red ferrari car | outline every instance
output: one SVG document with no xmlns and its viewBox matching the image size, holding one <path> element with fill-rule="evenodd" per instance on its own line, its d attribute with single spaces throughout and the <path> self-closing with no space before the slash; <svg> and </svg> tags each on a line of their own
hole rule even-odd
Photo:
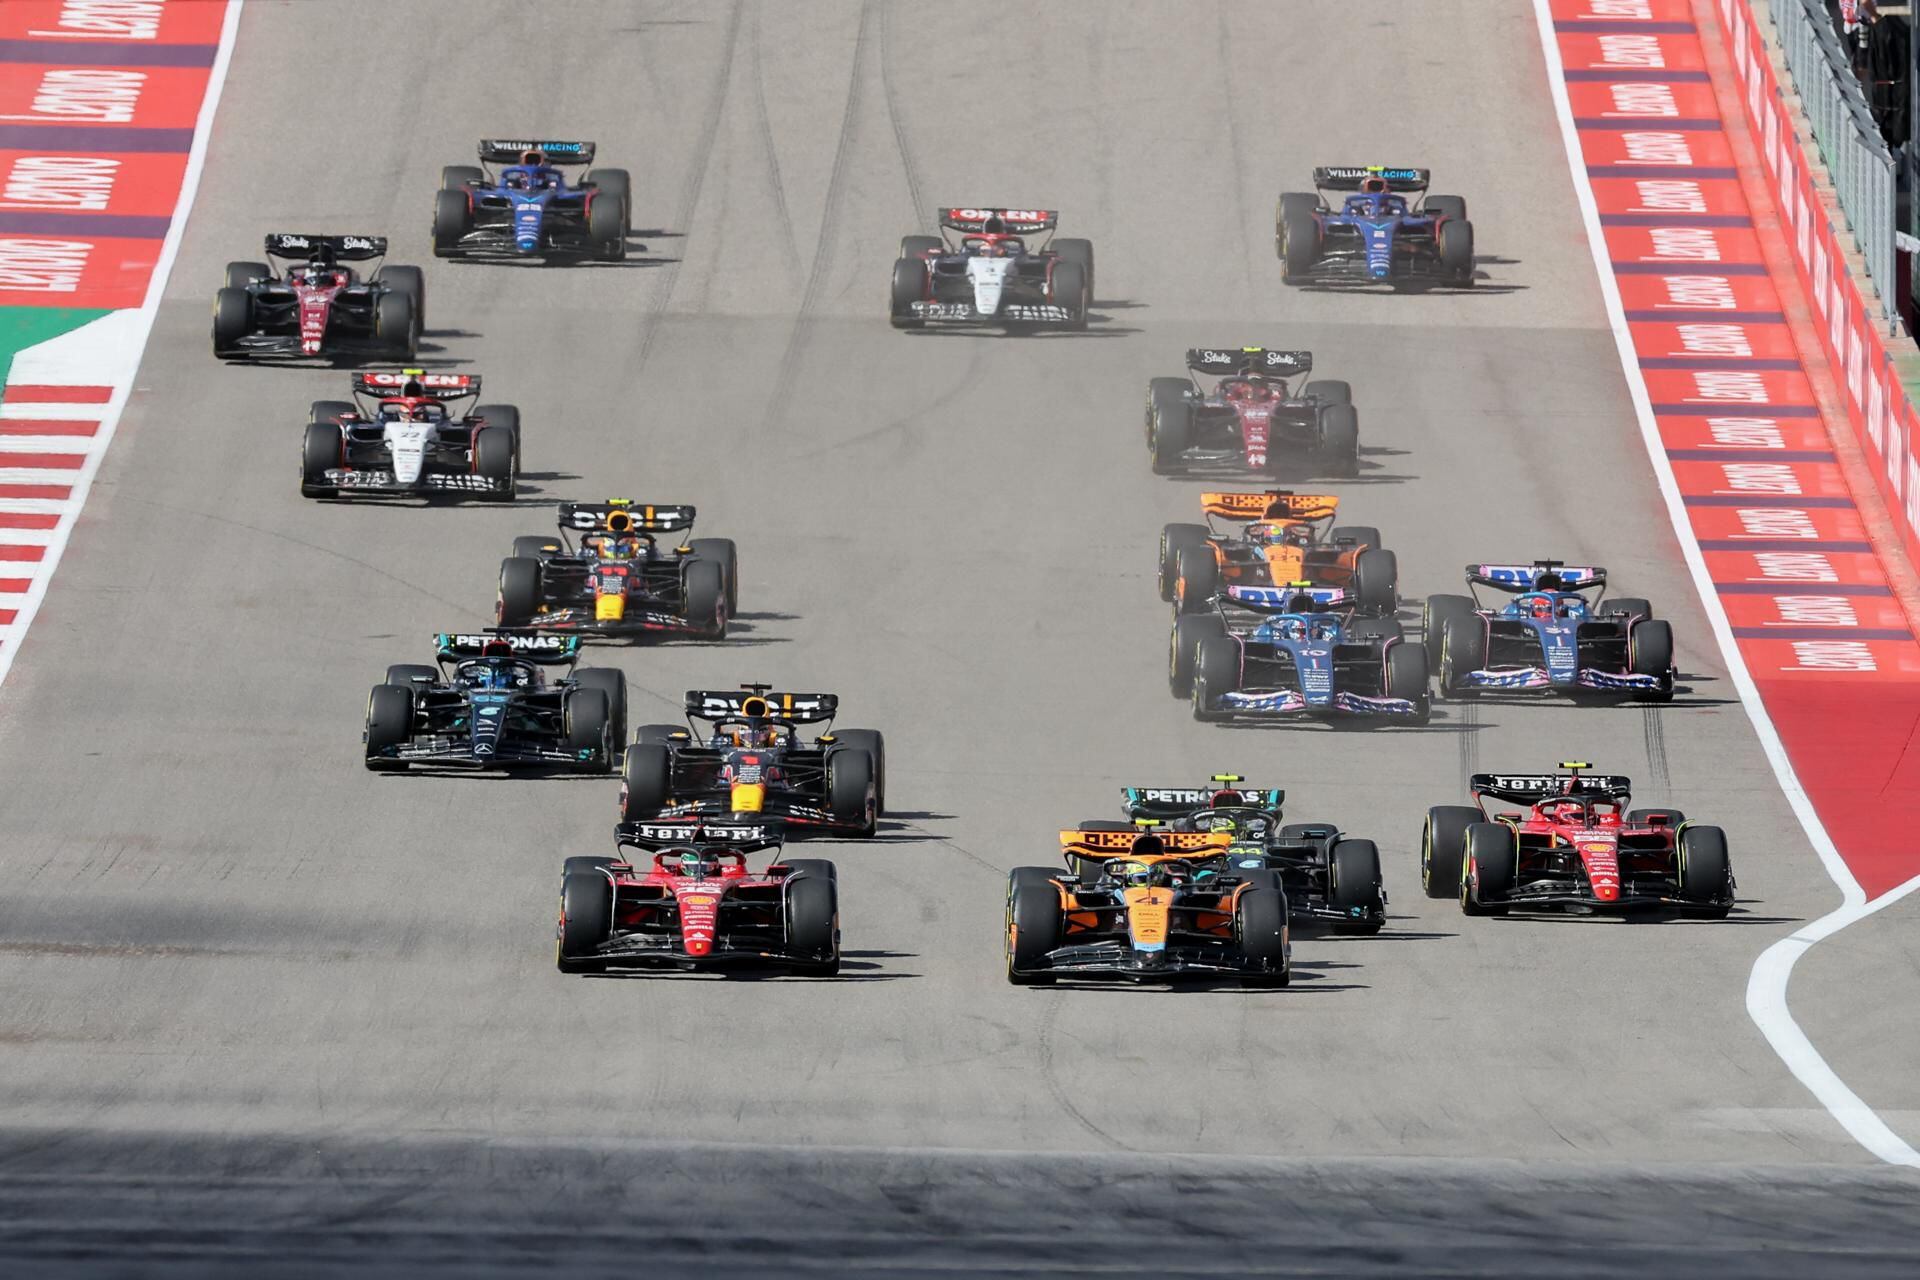
<svg viewBox="0 0 1920 1280">
<path fill-rule="evenodd" d="M 747 854 L 781 847 L 780 825 L 760 823 L 687 822 L 679 823 L 624 823 L 616 828 L 617 845 L 650 857 L 570 857 L 565 861 L 557 933 L 557 965 L 562 973 L 595 973 L 616 965 L 696 970 L 735 965 L 768 965 L 817 976 L 837 974 L 840 961 L 836 870 L 829 860 L 776 858 L 758 873 L 747 869 Z"/>
<path fill-rule="evenodd" d="M 1679 809 L 1630 809 L 1631 779 L 1622 776 L 1582 775 L 1586 762 L 1562 762 L 1566 774 L 1534 775 L 1474 774 L 1469 781 L 1477 805 L 1430 808 L 1422 836 L 1422 878 L 1429 898 L 1457 897 L 1467 915 L 1503 915 L 1514 909 L 1591 913 L 1653 908 L 1724 918 L 1735 901 L 1735 884 L 1723 829 L 1690 821 Z M 1487 812 L 1487 800 L 1525 806 L 1525 812 Z"/>
</svg>

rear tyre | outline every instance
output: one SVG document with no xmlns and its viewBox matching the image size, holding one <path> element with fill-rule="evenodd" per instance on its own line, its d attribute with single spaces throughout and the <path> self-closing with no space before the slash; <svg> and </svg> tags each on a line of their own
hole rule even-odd
<svg viewBox="0 0 1920 1280">
<path fill-rule="evenodd" d="M 518 407 L 512 405 L 497 404 L 478 406 L 473 412 L 485 425 L 510 430 L 514 438 L 513 459 L 516 473 L 522 468 L 522 431 Z"/>
<path fill-rule="evenodd" d="M 1358 602 L 1363 608 L 1388 613 L 1394 612 L 1398 604 L 1397 585 L 1397 558 L 1396 553 L 1376 547 L 1364 551 L 1356 558 L 1351 584 Z"/>
<path fill-rule="evenodd" d="M 573 677 L 577 687 L 600 690 L 606 697 L 609 705 L 609 743 L 612 748 L 619 749 L 627 740 L 627 686 L 625 674 L 617 668 L 577 668 Z"/>
<path fill-rule="evenodd" d="M 1623 820 L 1629 825 L 1649 825 L 1657 818 L 1664 819 L 1665 825 L 1676 828 L 1687 821 L 1683 810 L 1671 808 L 1630 809 Z"/>
<path fill-rule="evenodd" d="M 926 301 L 928 296 L 928 273 L 926 261 L 918 258 L 904 257 L 895 262 L 892 276 L 890 296 L 890 324 L 897 329 L 917 329 L 925 327 L 925 320 L 912 312 L 913 303 Z"/>
<path fill-rule="evenodd" d="M 1423 641 L 1428 653 L 1430 670 L 1440 670 L 1444 630 L 1448 619 L 1454 617 L 1469 618 L 1474 616 L 1476 609 L 1475 601 L 1465 595 L 1437 594 L 1428 597 L 1423 610 Z"/>
<path fill-rule="evenodd" d="M 1467 219 L 1467 206 L 1464 197 L 1448 195 L 1427 195 L 1422 204 L 1422 212 L 1442 217 L 1463 221 Z"/>
<path fill-rule="evenodd" d="M 1343 380 L 1314 380 L 1305 384 L 1302 393 L 1305 397 L 1318 399 L 1329 404 L 1352 404 L 1352 392 L 1350 383 Z"/>
<path fill-rule="evenodd" d="M 1517 870 L 1517 842 L 1513 829 L 1505 824 L 1481 821 L 1468 827 L 1465 836 L 1465 871 L 1458 889 L 1462 913 L 1471 916 L 1506 915 L 1509 909 L 1506 898 L 1513 888 Z"/>
<path fill-rule="evenodd" d="M 1242 961 L 1249 967 L 1241 975 L 1242 985 L 1268 987 L 1289 985 L 1291 976 L 1287 948 L 1286 926 L 1287 908 L 1285 893 L 1278 888 L 1254 887 L 1241 891 L 1234 908 L 1235 935 Z"/>
<path fill-rule="evenodd" d="M 1655 617 L 1650 601 L 1643 598 L 1625 597 L 1618 597 L 1605 601 L 1601 613 L 1606 614 L 1620 614 L 1632 617 L 1651 619 Z"/>
<path fill-rule="evenodd" d="M 512 502 L 516 491 L 516 471 L 514 459 L 516 435 L 505 427 L 481 427 L 474 437 L 472 464 L 474 474 L 493 482 L 492 486 L 483 496 L 487 501 Z"/>
<path fill-rule="evenodd" d="M 1338 404 L 1325 407 L 1320 414 L 1320 447 L 1321 465 L 1328 474 L 1351 478 L 1359 473 L 1359 436 L 1357 412 L 1351 404 Z"/>
<path fill-rule="evenodd" d="M 472 217 L 468 194 L 463 190 L 442 189 L 436 193 L 436 198 L 431 237 L 432 254 L 438 258 L 448 258 L 454 256 L 461 241 L 472 229 Z"/>
<path fill-rule="evenodd" d="M 836 821 L 854 827 L 854 835 L 861 838 L 871 838 L 877 830 L 877 813 L 874 760 L 865 750 L 843 747 L 828 753 L 826 764 L 829 810 Z"/>
<path fill-rule="evenodd" d="M 451 165 L 442 167 L 440 190 L 464 191 L 468 184 L 485 183 L 484 171 L 479 166 L 465 165 Z"/>
<path fill-rule="evenodd" d="M 730 614 L 726 602 L 727 583 L 722 566 L 717 562 L 700 559 L 690 559 L 683 566 L 683 600 L 688 622 L 704 638 L 718 640 L 726 639 Z"/>
<path fill-rule="evenodd" d="M 1220 567 L 1213 546 L 1205 542 L 1183 549 L 1176 558 L 1175 605 L 1177 613 L 1191 613 L 1206 610 L 1220 588 Z"/>
<path fill-rule="evenodd" d="M 1329 536 L 1336 544 L 1346 539 L 1364 548 L 1384 548 L 1384 542 L 1378 528 L 1370 526 L 1336 526 L 1331 529 Z"/>
<path fill-rule="evenodd" d="M 409 297 L 411 308 L 411 321 L 414 331 L 414 344 L 416 348 L 419 333 L 425 326 L 427 313 L 424 274 L 419 267 L 408 265 L 383 266 L 375 275 L 374 282 Z"/>
<path fill-rule="evenodd" d="M 1360 839 L 1349 839 L 1336 842 L 1330 851 L 1328 899 L 1330 905 L 1348 917 L 1336 925 L 1336 932 L 1346 935 L 1376 935 L 1383 927 L 1385 901 L 1379 854 L 1375 841 Z"/>
<path fill-rule="evenodd" d="M 439 673 L 435 667 L 422 664 L 396 664 L 388 666 L 384 683 L 388 685 L 413 690 L 424 684 L 431 685 L 439 679 Z"/>
<path fill-rule="evenodd" d="M 393 355 L 412 361 L 417 355 L 418 331 L 411 298 L 403 293 L 389 291 L 379 294 L 376 304 L 374 333 L 377 339 L 387 345 Z"/>
<path fill-rule="evenodd" d="M 217 292 L 213 313 L 212 344 L 216 356 L 237 354 L 237 344 L 252 333 L 252 316 L 251 297 L 245 290 L 236 288 L 223 288 Z"/>
<path fill-rule="evenodd" d="M 1191 692 L 1192 709 L 1195 719 L 1205 722 L 1225 721 L 1231 717 L 1218 708 L 1219 699 L 1226 694 L 1237 690 L 1240 676 L 1240 647 L 1230 635 L 1222 634 L 1202 635 L 1195 645 Z"/>
<path fill-rule="evenodd" d="M 621 209 L 621 229 L 623 238 L 632 234 L 632 201 L 630 172 L 623 168 L 591 169 L 586 173 L 584 181 L 598 188 L 599 194 L 604 197 L 616 199 Z"/>
<path fill-rule="evenodd" d="M 587 224 L 588 237 L 602 260 L 617 261 L 625 259 L 628 216 L 625 199 L 603 189 L 589 195 Z"/>
<path fill-rule="evenodd" d="M 379 758 L 384 749 L 402 746 L 410 739 L 413 721 L 414 698 L 411 689 L 383 684 L 374 688 L 370 695 L 366 720 L 366 764 L 369 769 L 406 769 L 406 762 Z"/>
<path fill-rule="evenodd" d="M 1211 637 L 1227 638 L 1227 629 L 1224 620 L 1216 613 L 1209 612 L 1177 616 L 1171 629 L 1169 643 L 1169 688 L 1173 697 L 1183 699 L 1191 697 L 1197 649 L 1202 640 Z"/>
<path fill-rule="evenodd" d="M 842 748 L 865 750 L 872 760 L 875 795 L 875 806 L 876 816 L 883 816 L 887 810 L 887 767 L 884 735 L 878 731 L 861 729 L 835 730 L 835 738 Z"/>
<path fill-rule="evenodd" d="M 1150 381 L 1146 409 L 1146 432 L 1153 473 L 1163 475 L 1174 474 L 1184 469 L 1181 460 L 1183 454 L 1192 444 L 1192 403 L 1190 399 L 1191 384 L 1183 378 L 1155 378 Z"/>
<path fill-rule="evenodd" d="M 556 957 L 559 972 L 571 974 L 604 972 L 606 963 L 593 957 L 595 949 L 612 934 L 613 886 L 608 876 L 597 870 L 569 871 L 563 875 Z"/>
<path fill-rule="evenodd" d="M 517 536 L 513 541 L 512 556 L 516 558 L 540 559 L 545 556 L 559 554 L 563 548 L 559 540 L 547 535 Z"/>
<path fill-rule="evenodd" d="M 1009 878 L 1006 953 L 1008 983 L 1015 985 L 1052 985 L 1057 978 L 1043 969 L 1047 955 L 1058 946 L 1062 930 L 1062 915 L 1059 891 L 1053 886 L 1050 871 L 1046 883 L 1038 883 L 1031 877 L 1022 880 L 1022 874 L 1039 868 L 1016 868 Z"/>
<path fill-rule="evenodd" d="M 1466 849 L 1467 828 L 1485 821 L 1478 808 L 1470 806 L 1436 806 L 1429 809 L 1422 833 L 1421 854 L 1421 872 L 1423 891 L 1429 899 L 1449 899 L 1457 894 L 1462 880 Z"/>
<path fill-rule="evenodd" d="M 621 767 L 622 787 L 619 802 L 620 822 L 646 821 L 658 816 L 670 797 L 672 770 L 672 752 L 662 743 L 636 740 L 625 752 Z M 651 726 L 645 726 L 640 732 L 643 736 Z"/>
<path fill-rule="evenodd" d="M 537 614 L 541 596 L 541 566 L 539 560 L 517 555 L 502 561 L 498 581 L 496 603 L 496 623 L 503 627 L 526 626 Z"/>
<path fill-rule="evenodd" d="M 898 256 L 902 258 L 912 258 L 927 252 L 940 252 L 944 244 L 938 236 L 908 235 L 901 238 Z"/>
<path fill-rule="evenodd" d="M 1731 909 L 1733 894 L 1733 879 L 1725 832 L 1717 826 L 1691 825 L 1682 830 L 1678 842 L 1678 885 L 1680 898 L 1705 909 L 1704 913 L 1716 918 L 1725 918 Z"/>
<path fill-rule="evenodd" d="M 563 708 L 568 750 L 574 756 L 573 767 L 577 772 L 603 774 L 612 772 L 611 706 L 605 693 L 601 689 L 577 688 L 568 694 Z"/>
<path fill-rule="evenodd" d="M 673 742 L 676 734 L 685 734 L 687 731 L 679 726 L 667 724 L 651 724 L 641 726 L 634 731 L 632 740 L 633 744 L 669 744 Z"/>
<path fill-rule="evenodd" d="M 1304 281 L 1319 259 L 1321 231 L 1317 216 L 1319 201 L 1316 195 L 1308 193 L 1285 193 L 1280 197 L 1276 233 L 1276 250 L 1283 266 L 1282 283 L 1296 284 Z"/>
<path fill-rule="evenodd" d="M 336 496 L 339 490 L 328 481 L 326 471 L 343 465 L 343 434 L 339 426 L 318 422 L 310 422 L 305 429 L 302 453 L 300 492 L 302 497 L 315 499 Z"/>
<path fill-rule="evenodd" d="M 1423 720 L 1430 703 L 1429 680 L 1430 674 L 1424 649 L 1418 645 L 1403 642 L 1389 646 L 1386 653 L 1386 688 L 1387 696 L 1412 702 L 1419 717 Z"/>
<path fill-rule="evenodd" d="M 1485 622 L 1476 614 L 1448 616 L 1443 622 L 1441 646 L 1441 660 L 1438 670 L 1440 693 L 1451 697 L 1473 692 L 1464 684 L 1467 674 L 1484 668 L 1487 652 L 1487 631 Z"/>
<path fill-rule="evenodd" d="M 310 404 L 309 423 L 320 423 L 338 426 L 343 419 L 355 416 L 356 408 L 352 403 L 336 401 L 315 401 Z"/>
<path fill-rule="evenodd" d="M 724 578 L 726 606 L 729 616 L 736 614 L 738 607 L 737 591 L 738 587 L 737 548 L 732 539 L 694 539 L 688 544 L 694 558 L 720 564 Z"/>
<path fill-rule="evenodd" d="M 265 263 L 244 261 L 228 262 L 225 271 L 225 287 L 244 290 L 248 286 L 258 281 L 272 279 L 271 269 Z"/>
<path fill-rule="evenodd" d="M 837 881 L 833 875 L 796 871 L 783 885 L 786 948 L 790 954 L 799 958 L 792 966 L 796 972 L 825 976 L 838 974 L 840 966 L 840 942 L 838 922 Z"/>
<path fill-rule="evenodd" d="M 1449 220 L 1440 224 L 1438 236 L 1438 250 L 1442 268 L 1456 285 L 1470 287 L 1474 282 L 1474 241 L 1472 224 L 1464 220 Z"/>
<path fill-rule="evenodd" d="M 1090 298 L 1086 272 L 1079 264 L 1064 260 L 1055 262 L 1049 286 L 1049 297 L 1052 304 L 1068 311 L 1068 318 L 1063 324 L 1074 331 L 1087 329 Z"/>
<path fill-rule="evenodd" d="M 1062 261 L 1074 263 L 1080 267 L 1083 274 L 1087 301 L 1089 306 L 1097 296 L 1094 263 L 1094 251 L 1090 240 L 1079 238 L 1059 238 L 1051 241 L 1051 247 Z"/>
<path fill-rule="evenodd" d="M 1169 524 L 1164 526 L 1159 548 L 1158 581 L 1160 599 L 1170 603 L 1176 598 L 1176 585 L 1179 579 L 1179 555 L 1188 547 L 1205 545 L 1210 535 L 1207 526 L 1194 524 Z"/>
<path fill-rule="evenodd" d="M 1656 619 L 1636 622 L 1630 627 L 1628 639 L 1630 669 L 1635 674 L 1655 677 L 1659 682 L 1656 688 L 1638 693 L 1639 700 L 1650 702 L 1670 702 L 1675 692 L 1672 668 L 1673 642 L 1670 623 Z"/>
</svg>

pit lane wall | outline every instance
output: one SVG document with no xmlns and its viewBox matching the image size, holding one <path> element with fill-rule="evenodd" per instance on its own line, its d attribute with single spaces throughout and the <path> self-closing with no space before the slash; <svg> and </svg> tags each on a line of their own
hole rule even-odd
<svg viewBox="0 0 1920 1280">
<path fill-rule="evenodd" d="M 45 592 L 124 407 L 188 207 L 236 26 L 240 0 L 0 0 L 0 380 L 0 680 L 4 679 Z"/>
<path fill-rule="evenodd" d="M 1920 873 L 1911 833 L 1920 827 L 1920 753 L 1906 750 L 1920 722 L 1920 651 L 1840 469 L 1830 431 L 1859 430 L 1871 447 L 1912 554 L 1920 480 L 1907 448 L 1914 419 L 1812 192 L 1743 0 L 1638 0 L 1544 0 L 1568 111 L 1575 180 L 1590 193 L 1589 221 L 1628 376 L 1669 505 L 1724 645 L 1735 647 L 1797 778 L 1843 861 L 1870 898 Z M 1751 190 L 1758 200 L 1779 174 L 1780 209 L 1850 420 L 1828 422 L 1803 368 L 1782 294 L 1797 285 L 1773 278 L 1715 93 L 1716 78 L 1733 79 L 1772 171 Z M 1696 19 L 1710 20 L 1714 5 L 1732 32 L 1733 68 L 1703 47 Z M 1700 699 L 1728 698 L 1734 690 L 1682 679 Z"/>
</svg>

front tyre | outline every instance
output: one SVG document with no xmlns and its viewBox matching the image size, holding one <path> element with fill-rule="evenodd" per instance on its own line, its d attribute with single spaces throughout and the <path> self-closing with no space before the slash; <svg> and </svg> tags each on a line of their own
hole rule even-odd
<svg viewBox="0 0 1920 1280">
<path fill-rule="evenodd" d="M 337 496 L 339 491 L 327 478 L 327 471 L 343 466 L 343 433 L 337 425 L 316 422 L 306 425 L 303 444 L 299 491 L 302 497 L 315 499 Z"/>
</svg>

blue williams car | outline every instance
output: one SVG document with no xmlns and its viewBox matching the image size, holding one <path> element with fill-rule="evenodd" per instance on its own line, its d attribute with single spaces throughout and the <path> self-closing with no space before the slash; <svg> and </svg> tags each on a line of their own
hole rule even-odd
<svg viewBox="0 0 1920 1280">
<path fill-rule="evenodd" d="M 1283 264 L 1283 283 L 1368 283 L 1419 281 L 1469 287 L 1474 284 L 1474 237 L 1463 197 L 1428 195 L 1429 170 L 1373 166 L 1369 167 L 1319 167 L 1312 172 L 1316 193 L 1282 193 L 1276 215 L 1276 251 Z M 1344 193 L 1337 209 L 1327 202 L 1326 193 Z"/>
<path fill-rule="evenodd" d="M 475 257 L 591 256 L 614 262 L 625 258 L 631 227 L 631 181 L 625 169 L 588 169 L 580 184 L 568 184 L 564 169 L 592 164 L 596 145 L 589 141 L 483 140 L 479 145 L 480 166 L 445 166 L 433 221 L 433 250 L 436 258 Z"/>
<path fill-rule="evenodd" d="M 1468 585 L 1510 594 L 1511 599 L 1498 607 L 1486 607 L 1477 596 L 1435 594 L 1426 601 L 1424 641 L 1443 696 L 1472 697 L 1483 691 L 1545 691 L 1626 695 L 1646 701 L 1670 701 L 1674 691 L 1673 642 L 1670 623 L 1654 618 L 1650 604 L 1642 598 L 1605 598 L 1606 569 L 1544 560 L 1526 564 L 1478 564 L 1466 566 Z"/>
<path fill-rule="evenodd" d="M 1212 612 L 1176 617 L 1173 631 L 1170 682 L 1177 696 L 1185 688 L 1197 720 L 1222 723 L 1240 718 L 1380 718 L 1425 723 L 1430 711 L 1427 655 L 1421 645 L 1405 640 L 1394 617 L 1361 617 L 1343 589 L 1294 584 L 1275 587 L 1229 586 L 1216 600 Z"/>
</svg>

